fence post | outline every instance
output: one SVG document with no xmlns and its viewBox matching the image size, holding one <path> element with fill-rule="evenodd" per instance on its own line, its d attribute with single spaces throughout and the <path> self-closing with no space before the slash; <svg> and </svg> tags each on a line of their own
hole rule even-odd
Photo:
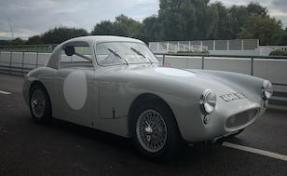
<svg viewBox="0 0 287 176">
<path fill-rule="evenodd" d="M 227 50 L 230 50 L 230 42 L 231 41 L 227 40 Z"/>
<path fill-rule="evenodd" d="M 165 66 L 165 54 L 163 54 L 162 65 L 163 66 Z"/>
<path fill-rule="evenodd" d="M 10 51 L 10 56 L 9 67 L 10 75 L 12 72 L 12 51 Z"/>
<path fill-rule="evenodd" d="M 200 41 L 201 51 L 203 51 L 203 41 L 202 40 Z"/>
<path fill-rule="evenodd" d="M 23 50 L 22 55 L 22 62 L 21 60 L 22 73 L 24 73 L 24 54 L 25 54 Z"/>
<path fill-rule="evenodd" d="M 40 52 L 36 51 L 36 68 L 38 68 L 38 59 L 39 53 Z"/>
<path fill-rule="evenodd" d="M 255 58 L 251 57 L 251 68 L 250 73 L 253 77 L 254 73 L 254 59 Z"/>
<path fill-rule="evenodd" d="M 206 57 L 202 56 L 202 68 L 201 66 L 202 70 L 204 70 L 204 64 L 205 58 Z"/>
</svg>

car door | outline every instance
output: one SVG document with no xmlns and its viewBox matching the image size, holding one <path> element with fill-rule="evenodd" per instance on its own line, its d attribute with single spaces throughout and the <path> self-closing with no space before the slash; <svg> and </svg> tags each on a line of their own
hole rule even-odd
<svg viewBox="0 0 287 176">
<path fill-rule="evenodd" d="M 88 43 L 82 42 L 72 42 L 64 45 L 61 50 L 59 57 L 59 64 L 56 76 L 56 80 L 55 78 L 58 99 L 57 104 L 57 118 L 83 125 L 88 126 L 93 126 L 94 120 L 98 109 L 94 107 L 97 103 L 97 90 L 94 85 L 94 60 L 91 48 Z"/>
</svg>

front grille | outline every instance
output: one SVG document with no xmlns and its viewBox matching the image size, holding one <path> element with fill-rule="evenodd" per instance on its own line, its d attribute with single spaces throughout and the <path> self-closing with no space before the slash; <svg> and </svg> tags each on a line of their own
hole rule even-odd
<svg viewBox="0 0 287 176">
<path fill-rule="evenodd" d="M 226 120 L 226 127 L 229 128 L 237 128 L 242 126 L 248 123 L 253 120 L 256 115 L 258 111 L 258 109 L 252 109 L 245 111 L 234 115 L 230 117 Z"/>
</svg>

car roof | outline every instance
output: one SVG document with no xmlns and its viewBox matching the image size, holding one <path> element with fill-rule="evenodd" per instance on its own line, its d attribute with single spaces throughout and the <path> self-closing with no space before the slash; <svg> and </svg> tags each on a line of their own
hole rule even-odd
<svg viewBox="0 0 287 176">
<path fill-rule="evenodd" d="M 96 35 L 94 36 L 89 36 L 77 37 L 69 40 L 64 43 L 66 43 L 76 41 L 82 41 L 90 43 L 97 42 L 97 43 L 100 42 L 110 42 L 114 41 L 129 42 L 136 42 L 143 43 L 143 42 L 137 39 L 130 38 L 126 37 L 117 36 L 107 35 Z"/>
<path fill-rule="evenodd" d="M 53 68 L 57 68 L 58 61 L 57 54 L 60 50 L 61 47 L 71 42 L 86 42 L 90 44 L 91 45 L 95 43 L 106 42 L 112 42 L 116 41 L 121 42 L 130 42 L 145 43 L 140 40 L 127 37 L 116 36 L 108 35 L 95 35 L 93 36 L 86 36 L 73 38 L 62 43 L 56 47 L 53 51 L 47 64 L 47 66 Z"/>
</svg>

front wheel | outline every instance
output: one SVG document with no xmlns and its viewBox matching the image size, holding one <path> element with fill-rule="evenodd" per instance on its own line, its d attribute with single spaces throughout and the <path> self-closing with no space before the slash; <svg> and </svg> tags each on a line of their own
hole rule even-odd
<svg viewBox="0 0 287 176">
<path fill-rule="evenodd" d="M 177 124 L 170 109 L 167 106 L 167 105 L 159 101 L 154 101 L 152 102 L 145 103 L 138 107 L 134 115 L 133 132 L 133 139 L 136 147 L 140 153 L 149 158 L 154 159 L 162 159 L 166 158 L 169 159 L 175 156 L 176 152 L 178 152 L 178 148 L 181 146 L 182 142 L 178 129 Z"/>
<path fill-rule="evenodd" d="M 31 91 L 29 103 L 30 111 L 33 118 L 34 119 L 37 121 L 48 121 L 51 117 L 51 106 L 49 98 L 47 93 L 44 88 L 40 85 L 34 85 L 31 89 Z"/>
</svg>

